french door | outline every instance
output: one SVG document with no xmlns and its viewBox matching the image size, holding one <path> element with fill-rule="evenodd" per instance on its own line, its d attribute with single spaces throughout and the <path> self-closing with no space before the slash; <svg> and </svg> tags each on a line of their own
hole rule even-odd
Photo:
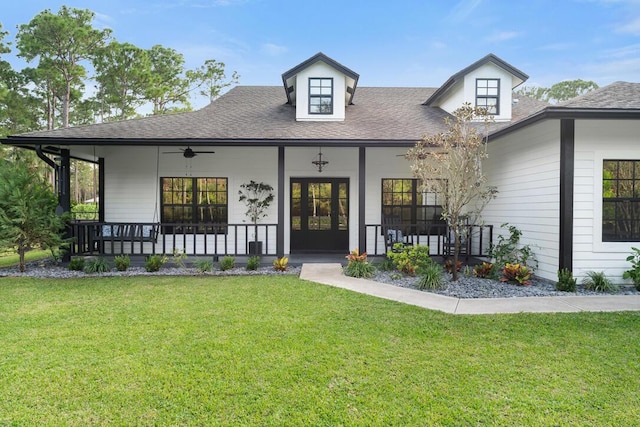
<svg viewBox="0 0 640 427">
<path fill-rule="evenodd" d="M 345 178 L 291 178 L 291 251 L 304 252 L 348 252 L 348 244 L 349 180 Z"/>
</svg>

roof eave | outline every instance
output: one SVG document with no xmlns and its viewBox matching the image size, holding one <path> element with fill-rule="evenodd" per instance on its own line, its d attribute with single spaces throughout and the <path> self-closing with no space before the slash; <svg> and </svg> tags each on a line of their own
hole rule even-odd
<svg viewBox="0 0 640 427">
<path fill-rule="evenodd" d="M 538 122 L 549 119 L 570 119 L 613 120 L 640 120 L 640 109 L 617 109 L 595 108 L 571 108 L 551 106 L 543 109 L 536 113 L 509 126 L 492 133 L 489 136 L 489 141 L 501 137 Z"/>
</svg>

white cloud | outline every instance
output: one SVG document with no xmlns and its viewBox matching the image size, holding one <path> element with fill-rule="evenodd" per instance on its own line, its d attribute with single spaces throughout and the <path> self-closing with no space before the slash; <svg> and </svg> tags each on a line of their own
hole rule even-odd
<svg viewBox="0 0 640 427">
<path fill-rule="evenodd" d="M 482 2 L 482 0 L 460 0 L 453 9 L 448 18 L 455 22 L 460 22 L 465 20 Z"/>
<path fill-rule="evenodd" d="M 272 56 L 277 56 L 285 53 L 289 51 L 287 47 L 271 43 L 266 43 L 261 46 L 261 51 L 265 54 Z"/>
<path fill-rule="evenodd" d="M 510 40 L 518 37 L 522 34 L 517 32 L 511 31 L 501 31 L 499 32 L 495 32 L 487 37 L 485 41 L 492 42 L 501 42 Z"/>
<path fill-rule="evenodd" d="M 640 35 L 640 17 L 638 17 L 633 20 L 626 23 L 618 26 L 616 29 L 617 32 L 635 35 Z"/>
</svg>

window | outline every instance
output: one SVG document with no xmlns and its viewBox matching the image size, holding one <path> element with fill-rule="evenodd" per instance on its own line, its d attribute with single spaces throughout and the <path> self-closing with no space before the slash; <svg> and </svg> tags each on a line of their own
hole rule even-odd
<svg viewBox="0 0 640 427">
<path fill-rule="evenodd" d="M 602 242 L 623 241 L 640 241 L 640 160 L 603 160 L 603 172 L 602 191 L 603 195 L 602 216 Z"/>
<path fill-rule="evenodd" d="M 162 177 L 161 182 L 161 222 L 171 224 L 191 224 L 187 226 L 169 226 L 164 228 L 164 232 L 207 233 L 219 232 L 226 229 L 218 224 L 227 224 L 228 219 L 227 198 L 228 194 L 227 187 L 227 178 L 195 178 L 189 177 L 178 178 Z M 204 225 L 216 224 L 216 226 L 206 226 Z M 191 225 L 198 225 L 195 229 Z"/>
<path fill-rule="evenodd" d="M 476 79 L 476 107 L 485 107 L 490 115 L 499 115 L 499 79 Z"/>
<path fill-rule="evenodd" d="M 441 229 L 446 225 L 445 221 L 441 219 L 442 212 L 442 208 L 438 200 L 437 194 L 433 193 L 420 191 L 419 179 L 382 179 L 382 216 L 388 216 L 392 215 L 400 217 L 401 223 L 406 226 L 413 225 L 418 225 L 418 233 L 423 234 L 429 233 L 429 230 L 436 230 Z"/>
<path fill-rule="evenodd" d="M 333 79 L 329 78 L 309 78 L 309 114 L 333 114 Z"/>
</svg>

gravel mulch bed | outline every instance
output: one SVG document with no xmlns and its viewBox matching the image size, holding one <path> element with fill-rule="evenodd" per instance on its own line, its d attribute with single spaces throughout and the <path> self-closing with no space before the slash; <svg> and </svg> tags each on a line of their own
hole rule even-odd
<svg viewBox="0 0 640 427">
<path fill-rule="evenodd" d="M 632 286 L 628 285 L 619 286 L 617 291 L 608 293 L 589 291 L 579 284 L 576 292 L 563 292 L 555 290 L 555 282 L 534 277 L 530 286 L 522 286 L 511 283 L 507 283 L 460 274 L 458 282 L 452 282 L 449 274 L 445 273 L 445 288 L 427 291 L 433 293 L 460 298 L 501 298 L 543 296 L 613 295 L 640 295 L 638 291 Z M 114 269 L 109 272 L 97 274 L 89 274 L 79 271 L 70 271 L 65 267 L 55 263 L 50 259 L 28 263 L 26 272 L 20 273 L 17 267 L 0 269 L 0 277 L 68 278 L 113 277 L 146 276 L 242 276 L 269 275 L 300 275 L 301 266 L 291 266 L 284 272 L 278 272 L 269 264 L 263 265 L 254 271 L 247 271 L 243 265 L 226 271 L 217 270 L 200 274 L 195 268 L 182 268 L 169 264 L 164 266 L 157 272 L 150 273 L 140 266 L 132 266 L 127 271 L 121 272 Z M 404 275 L 398 277 L 398 273 L 378 270 L 370 280 L 406 288 L 418 289 L 416 285 L 418 278 Z"/>
<path fill-rule="evenodd" d="M 275 271 L 272 265 L 266 263 L 258 268 L 257 270 L 249 271 L 243 266 L 236 267 L 232 269 L 224 271 L 219 270 L 215 265 L 213 271 L 202 273 L 195 268 L 181 268 L 170 263 L 164 266 L 157 272 L 147 272 L 144 267 L 138 266 L 132 266 L 126 271 L 118 271 L 114 268 L 108 272 L 102 273 L 88 274 L 81 271 L 72 271 L 65 267 L 57 264 L 49 260 L 28 263 L 25 273 L 20 273 L 17 266 L 8 268 L 0 269 L 0 277 L 22 277 L 45 278 L 55 278 L 59 279 L 70 278 L 109 277 L 150 276 L 233 276 L 280 275 L 300 275 L 300 267 L 291 266 L 284 272 Z"/>
<path fill-rule="evenodd" d="M 451 282 L 451 274 L 445 273 L 445 288 L 437 290 L 427 290 L 433 293 L 460 298 L 500 298 L 523 297 L 570 296 L 599 295 L 640 295 L 638 291 L 631 285 L 621 285 L 616 292 L 597 292 L 588 290 L 579 284 L 576 292 L 564 292 L 555 290 L 555 282 L 534 277 L 530 286 L 524 286 L 513 283 L 506 283 L 496 280 L 484 279 L 460 274 L 457 282 Z M 403 276 L 397 279 L 397 273 L 378 270 L 372 280 L 397 286 L 415 289 L 418 278 L 409 276 Z"/>
</svg>

